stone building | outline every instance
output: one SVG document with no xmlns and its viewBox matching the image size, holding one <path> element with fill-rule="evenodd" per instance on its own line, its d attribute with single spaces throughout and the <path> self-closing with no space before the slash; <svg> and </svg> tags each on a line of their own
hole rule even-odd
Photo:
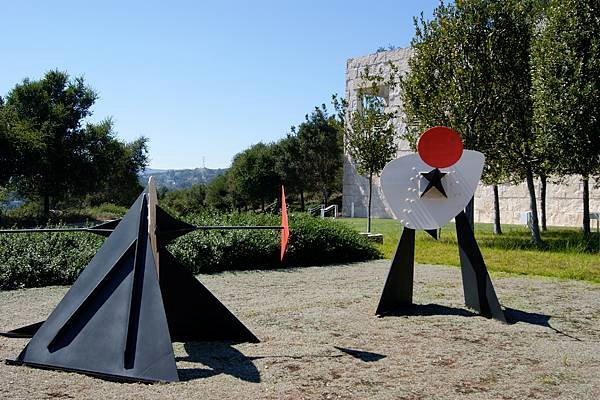
<svg viewBox="0 0 600 400">
<path fill-rule="evenodd" d="M 547 187 L 547 225 L 552 226 L 582 226 L 582 183 L 578 177 L 573 176 L 563 180 L 560 184 L 549 181 Z M 367 65 L 372 72 L 381 72 L 384 76 L 389 73 L 389 62 L 393 63 L 400 72 L 408 70 L 408 60 L 412 53 L 410 48 L 386 51 L 349 59 L 346 66 L 346 80 L 345 97 L 348 102 L 350 112 L 359 107 L 358 90 L 366 84 L 360 78 L 361 73 Z M 368 180 L 358 174 L 350 157 L 346 154 L 344 163 L 342 212 L 344 216 L 367 217 Z M 526 183 L 517 185 L 499 184 L 499 191 L 502 223 L 519 224 L 521 212 L 529 210 L 529 198 Z M 493 195 L 492 186 L 479 185 L 475 197 L 475 221 L 492 223 L 494 218 Z M 372 216 L 380 218 L 390 218 L 391 216 L 381 199 L 379 180 L 375 177 L 374 182 L 372 205 Z M 402 110 L 399 88 L 392 89 L 381 87 L 379 93 L 390 107 Z M 590 181 L 590 212 L 600 212 L 600 188 L 594 188 L 596 182 Z M 406 141 L 398 141 L 398 156 L 411 152 Z M 405 128 L 399 118 L 395 125 L 400 134 Z M 539 183 L 536 191 L 539 198 Z"/>
</svg>

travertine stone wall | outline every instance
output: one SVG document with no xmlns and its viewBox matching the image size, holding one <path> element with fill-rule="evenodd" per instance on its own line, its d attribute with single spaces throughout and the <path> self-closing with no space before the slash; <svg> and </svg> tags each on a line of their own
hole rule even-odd
<svg viewBox="0 0 600 400">
<path fill-rule="evenodd" d="M 547 225 L 552 226 L 580 226 L 582 222 L 582 185 L 579 177 L 570 177 L 559 184 L 549 182 L 547 189 Z M 369 86 L 360 79 L 360 73 L 368 66 L 371 71 L 385 75 L 389 73 L 389 62 L 393 62 L 400 71 L 408 71 L 408 60 L 412 53 L 411 48 L 406 48 L 377 53 L 355 58 L 349 59 L 346 66 L 346 86 L 345 97 L 349 104 L 349 109 L 354 110 L 359 106 L 357 92 L 359 88 Z M 346 155 L 344 164 L 342 213 L 346 216 L 365 217 L 367 213 L 368 193 L 368 180 L 357 173 L 350 157 Z M 529 209 L 529 197 L 525 183 L 518 185 L 500 185 L 499 189 L 502 223 L 519 224 L 520 213 Z M 476 193 L 475 204 L 475 221 L 480 222 L 493 222 L 494 215 L 492 187 L 480 185 Z M 390 214 L 386 209 L 381 199 L 378 177 L 376 178 L 373 192 L 372 215 L 381 218 L 391 218 Z M 600 212 L 600 188 L 595 188 L 593 180 L 590 184 L 590 211 Z M 396 108 L 401 112 L 402 104 L 399 94 L 399 87 L 389 91 L 387 102 L 389 107 Z M 398 144 L 398 155 L 410 152 L 407 142 L 401 141 Z M 406 128 L 399 119 L 395 124 L 399 134 Z M 536 187 L 539 206 L 539 182 Z"/>
<path fill-rule="evenodd" d="M 346 68 L 346 88 L 345 97 L 348 102 L 350 111 L 357 109 L 359 105 L 357 93 L 360 88 L 370 86 L 359 77 L 367 65 L 371 72 L 386 76 L 390 72 L 389 62 L 393 62 L 400 72 L 408 70 L 408 59 L 412 53 L 410 48 L 377 53 L 348 60 Z M 357 173 L 349 155 L 346 155 L 344 165 L 342 211 L 344 215 L 351 216 L 354 208 L 354 216 L 363 217 L 367 215 L 368 193 L 368 180 Z M 376 217 L 385 218 L 391 217 L 381 199 L 378 176 L 374 181 L 372 205 L 372 215 Z M 389 107 L 402 110 L 399 88 L 383 91 L 388 93 L 386 100 Z M 398 144 L 399 154 L 409 152 L 409 148 L 406 142 L 400 140 Z M 403 123 L 399 120 L 395 124 L 399 134 L 404 128 Z"/>
<path fill-rule="evenodd" d="M 583 185 L 579 177 L 571 176 L 558 183 L 547 182 L 546 209 L 547 225 L 552 226 L 581 226 L 583 213 L 582 189 Z M 520 212 L 529 210 L 529 197 L 526 184 L 516 185 L 500 185 L 499 190 L 501 217 L 501 223 L 519 224 Z M 493 190 L 491 186 L 480 185 L 476 193 L 475 214 L 475 220 L 479 222 L 493 222 L 494 215 L 493 200 Z M 593 188 L 597 182 L 591 180 L 590 185 L 590 212 L 600 212 L 600 188 Z M 536 196 L 539 211 L 540 203 L 539 199 L 541 184 L 536 181 Z M 594 221 L 591 227 L 595 227 Z"/>
</svg>

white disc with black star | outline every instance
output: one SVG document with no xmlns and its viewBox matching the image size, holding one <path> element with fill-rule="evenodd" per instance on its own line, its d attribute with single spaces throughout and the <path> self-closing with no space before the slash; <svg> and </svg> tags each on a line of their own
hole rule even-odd
<svg viewBox="0 0 600 400">
<path fill-rule="evenodd" d="M 403 226 L 413 229 L 433 230 L 439 228 L 447 223 L 466 207 L 475 192 L 482 173 L 485 158 L 483 154 L 477 151 L 463 150 L 459 160 L 452 165 L 444 168 L 434 168 L 430 165 L 426 164 L 418 154 L 411 154 L 396 159 L 387 164 L 381 173 L 381 186 L 383 193 L 384 201 L 393 215 Z"/>
</svg>

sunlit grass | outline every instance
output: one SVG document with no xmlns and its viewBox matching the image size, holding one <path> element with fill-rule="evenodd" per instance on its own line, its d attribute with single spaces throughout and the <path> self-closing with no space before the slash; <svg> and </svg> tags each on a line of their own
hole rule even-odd
<svg viewBox="0 0 600 400">
<path fill-rule="evenodd" d="M 594 233 L 589 241 L 584 241 L 580 229 L 574 228 L 550 227 L 548 231 L 541 234 L 545 244 L 538 248 L 532 241 L 528 230 L 525 226 L 511 225 L 502 225 L 504 235 L 493 235 L 492 224 L 476 224 L 475 231 L 476 237 L 489 270 L 528 275 L 537 275 L 561 278 L 582 280 L 600 283 L 600 254 L 598 250 L 598 235 Z M 417 231 L 415 259 L 417 263 L 459 266 L 459 262 L 454 223 L 442 227 L 440 240 L 436 241 L 423 231 Z M 373 219 L 371 232 L 384 234 L 384 244 L 379 246 L 386 258 L 392 258 L 401 232 L 401 226 L 397 221 L 389 219 Z M 359 231 L 366 231 L 366 219 L 362 218 L 340 219 L 340 223 L 348 224 Z"/>
</svg>

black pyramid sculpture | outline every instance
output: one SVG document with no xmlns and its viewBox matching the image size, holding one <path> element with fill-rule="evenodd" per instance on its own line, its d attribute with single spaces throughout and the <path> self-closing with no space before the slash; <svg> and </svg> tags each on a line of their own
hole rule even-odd
<svg viewBox="0 0 600 400">
<path fill-rule="evenodd" d="M 165 249 L 167 242 L 198 228 L 172 218 L 157 205 L 155 185 L 151 179 L 148 187 L 138 198 L 45 322 L 34 324 L 9 332 L 8 336 L 32 337 L 29 343 L 12 363 L 46 368 L 80 372 L 116 380 L 150 382 L 171 382 L 179 380 L 171 341 L 226 340 L 236 342 L 260 342 L 257 338 L 205 287 Z"/>
</svg>

